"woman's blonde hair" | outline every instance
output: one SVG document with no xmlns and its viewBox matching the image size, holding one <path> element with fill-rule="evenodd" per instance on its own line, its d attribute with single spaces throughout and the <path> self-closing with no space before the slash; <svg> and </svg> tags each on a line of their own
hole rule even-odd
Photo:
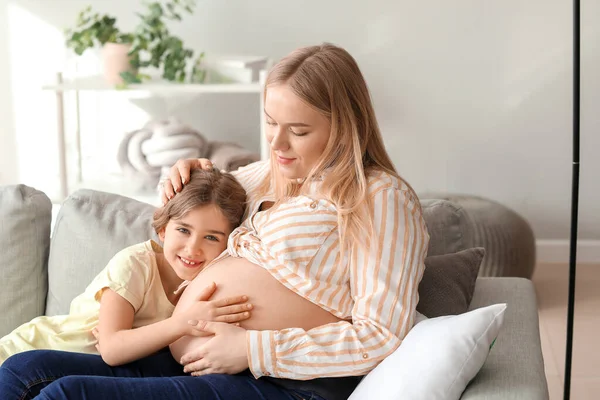
<svg viewBox="0 0 600 400">
<path fill-rule="evenodd" d="M 230 224 L 231 231 L 240 224 L 244 215 L 247 199 L 246 192 L 239 182 L 229 173 L 222 173 L 217 169 L 209 170 L 193 169 L 190 173 L 190 180 L 177 195 L 164 206 L 155 210 L 152 226 L 157 233 L 166 227 L 170 219 L 180 219 L 195 208 L 210 205 L 214 205 L 218 207 Z"/>
<path fill-rule="evenodd" d="M 303 101 L 318 111 L 330 121 L 330 137 L 319 163 L 312 170 L 304 182 L 310 182 L 316 177 L 323 177 L 321 194 L 337 206 L 341 243 L 344 249 L 347 243 L 365 243 L 359 239 L 359 232 L 373 232 L 373 220 L 370 214 L 371 202 L 368 196 L 368 175 L 372 172 L 378 170 L 400 178 L 385 148 L 375 114 L 367 84 L 355 60 L 346 50 L 328 43 L 320 45 L 300 48 L 280 60 L 270 71 L 267 77 L 264 92 L 265 99 L 269 87 L 285 84 Z M 272 175 L 261 185 L 261 192 L 272 188 L 280 199 L 300 194 L 307 189 L 302 183 L 283 179 L 281 174 L 275 173 L 279 167 L 272 155 L 271 160 Z"/>
</svg>

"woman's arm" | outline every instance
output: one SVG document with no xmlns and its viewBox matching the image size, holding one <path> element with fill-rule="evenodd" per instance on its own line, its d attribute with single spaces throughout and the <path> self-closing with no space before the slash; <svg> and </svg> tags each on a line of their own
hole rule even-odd
<svg viewBox="0 0 600 400">
<path fill-rule="evenodd" d="M 370 243 L 369 249 L 366 253 L 356 246 L 349 259 L 351 293 L 355 302 L 352 312 L 353 323 L 343 322 L 330 324 L 306 331 L 296 328 L 274 331 L 246 331 L 249 366 L 255 377 L 268 376 L 301 380 L 325 377 L 360 375 L 366 374 L 397 348 L 413 324 L 418 297 L 417 289 L 422 276 L 429 237 L 416 197 L 406 189 L 400 189 L 392 185 L 377 190 L 373 195 L 375 242 Z"/>
<path fill-rule="evenodd" d="M 214 167 L 210 160 L 203 158 L 198 159 L 182 159 L 177 161 L 174 166 L 170 168 L 169 178 L 161 182 L 160 189 L 161 200 L 164 205 L 177 193 L 180 192 L 184 185 L 189 181 L 191 169 L 198 168 L 210 170 Z M 256 190 L 269 171 L 269 165 L 268 161 L 258 161 L 231 172 L 233 176 L 237 179 L 246 191 L 248 195 L 252 195 Z"/>
</svg>

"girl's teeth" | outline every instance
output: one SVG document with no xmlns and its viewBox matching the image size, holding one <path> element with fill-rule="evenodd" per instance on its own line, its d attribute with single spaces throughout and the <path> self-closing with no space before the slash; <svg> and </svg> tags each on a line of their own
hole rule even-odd
<svg viewBox="0 0 600 400">
<path fill-rule="evenodd" d="M 189 265 L 196 265 L 196 263 L 195 262 L 191 262 L 186 260 L 182 258 L 180 259 L 185 263 Z"/>
</svg>

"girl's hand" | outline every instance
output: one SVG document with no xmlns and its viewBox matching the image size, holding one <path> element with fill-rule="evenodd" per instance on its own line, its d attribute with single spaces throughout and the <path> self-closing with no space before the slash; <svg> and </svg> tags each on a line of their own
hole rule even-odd
<svg viewBox="0 0 600 400">
<path fill-rule="evenodd" d="M 211 170 L 213 167 L 212 161 L 203 158 L 199 159 L 182 159 L 177 161 L 170 171 L 169 178 L 168 178 L 160 182 L 161 199 L 164 206 L 177 192 L 180 192 L 183 187 L 190 179 L 190 170 L 194 168 L 199 168 L 207 170 Z"/>
<path fill-rule="evenodd" d="M 215 336 L 198 348 L 186 354 L 181 358 L 180 362 L 184 367 L 184 372 L 196 376 L 218 373 L 225 374 L 236 374 L 248 368 L 246 330 L 238 326 L 217 322 L 197 321 L 194 328 Z"/>
<path fill-rule="evenodd" d="M 197 321 L 200 320 L 229 323 L 238 323 L 249 318 L 253 307 L 252 304 L 246 303 L 248 296 L 238 296 L 217 300 L 208 300 L 216 288 L 214 283 L 199 293 L 194 303 L 186 310 L 183 313 L 172 316 L 180 328 L 183 335 L 202 336 L 207 336 L 205 332 L 196 328 Z M 195 322 L 190 325 L 190 321 Z"/>
<path fill-rule="evenodd" d="M 97 340 L 97 344 L 95 346 L 96 349 L 98 350 L 99 354 L 102 354 L 100 346 L 100 333 L 97 327 L 96 327 L 92 329 L 92 333 L 96 340 Z"/>
<path fill-rule="evenodd" d="M 178 316 L 187 324 L 189 320 L 203 320 L 228 323 L 236 323 L 250 318 L 250 311 L 253 307 L 252 304 L 246 303 L 248 299 L 247 296 L 237 296 L 218 300 L 204 301 L 198 301 L 191 305 L 188 309 Z"/>
</svg>

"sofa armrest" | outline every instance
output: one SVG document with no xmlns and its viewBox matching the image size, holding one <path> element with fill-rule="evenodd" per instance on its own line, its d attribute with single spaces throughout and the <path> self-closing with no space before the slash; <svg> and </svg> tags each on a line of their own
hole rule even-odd
<svg viewBox="0 0 600 400">
<path fill-rule="evenodd" d="M 461 398 L 463 400 L 545 400 L 549 397 L 541 348 L 538 311 L 535 291 L 532 282 L 523 278 L 478 278 L 470 310 L 493 304 L 506 303 L 507 308 L 502 329 L 484 365 L 478 374 L 467 387 Z"/>
</svg>

